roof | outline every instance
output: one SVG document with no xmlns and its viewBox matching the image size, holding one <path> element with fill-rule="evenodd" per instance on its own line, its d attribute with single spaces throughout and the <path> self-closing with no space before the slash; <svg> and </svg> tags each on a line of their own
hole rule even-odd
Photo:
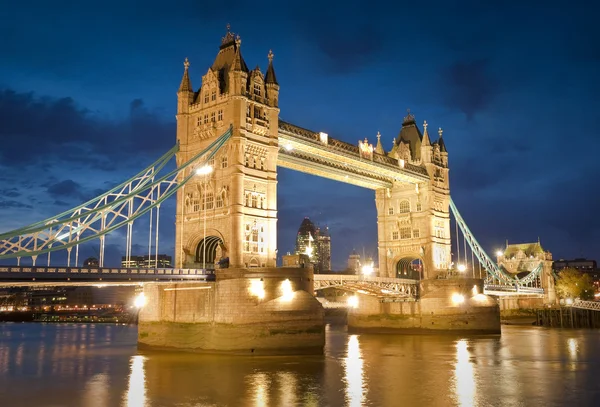
<svg viewBox="0 0 600 407">
<path fill-rule="evenodd" d="M 226 36 L 222 38 L 221 46 L 211 68 L 216 73 L 219 80 L 219 84 L 222 91 L 228 91 L 228 83 L 229 79 L 228 74 L 232 67 L 240 69 L 248 74 L 249 70 L 241 54 L 241 42 L 239 35 L 236 36 L 228 30 Z"/>
<path fill-rule="evenodd" d="M 189 77 L 188 69 L 190 64 L 189 63 L 188 58 L 185 58 L 184 65 L 184 72 L 180 86 L 178 92 L 193 92 L 191 81 Z"/>
<path fill-rule="evenodd" d="M 273 66 L 273 55 L 272 51 L 269 51 L 268 57 L 269 61 L 269 63 L 265 79 L 265 83 L 278 85 L 278 84 Z"/>
<path fill-rule="evenodd" d="M 419 160 L 421 152 L 420 150 L 423 137 L 419 129 L 416 124 L 415 117 L 409 111 L 407 116 L 404 118 L 401 130 L 396 141 L 396 145 L 399 145 L 401 142 L 408 143 L 410 149 L 411 155 L 412 160 Z"/>
<path fill-rule="evenodd" d="M 504 256 L 515 254 L 520 251 L 522 251 L 528 256 L 545 252 L 540 243 L 536 242 L 534 243 L 512 244 L 507 246 L 504 252 Z"/>
<path fill-rule="evenodd" d="M 300 226 L 298 230 L 298 235 L 308 235 L 309 231 L 313 238 L 316 234 L 316 231 L 315 226 L 311 220 L 307 217 L 305 217 Z"/>
</svg>

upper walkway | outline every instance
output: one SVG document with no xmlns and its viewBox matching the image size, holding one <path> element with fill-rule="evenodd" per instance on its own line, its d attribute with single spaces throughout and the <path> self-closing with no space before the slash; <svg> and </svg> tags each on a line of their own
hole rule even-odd
<svg viewBox="0 0 600 407">
<path fill-rule="evenodd" d="M 394 181 L 416 184 L 429 181 L 429 177 L 425 168 L 405 162 L 401 160 L 376 153 L 370 145 L 361 151 L 361 147 L 350 144 L 330 137 L 326 134 L 314 132 L 280 120 L 279 125 L 279 143 L 278 166 L 371 189 L 390 188 Z"/>
</svg>

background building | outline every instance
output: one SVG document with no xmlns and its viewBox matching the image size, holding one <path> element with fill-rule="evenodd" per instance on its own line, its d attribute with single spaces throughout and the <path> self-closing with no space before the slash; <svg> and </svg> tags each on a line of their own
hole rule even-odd
<svg viewBox="0 0 600 407">
<path fill-rule="evenodd" d="M 153 255 L 135 256 L 131 256 L 129 260 L 127 260 L 126 256 L 122 256 L 121 265 L 124 268 L 168 268 L 172 267 L 172 257 L 164 254 L 160 254 L 157 256 Z M 156 265 L 158 256 L 158 266 Z"/>
<path fill-rule="evenodd" d="M 328 228 L 321 229 L 315 226 L 309 218 L 305 217 L 300 226 L 297 234 L 296 243 L 296 254 L 303 254 L 308 256 L 309 261 L 313 264 L 315 273 L 323 273 L 331 270 L 331 240 Z"/>
<path fill-rule="evenodd" d="M 558 273 L 562 270 L 566 268 L 572 268 L 576 269 L 581 272 L 589 274 L 593 281 L 596 286 L 600 286 L 600 270 L 597 266 L 597 261 L 583 258 L 575 258 L 577 259 L 569 260 L 561 259 L 553 263 L 552 267 L 554 271 Z"/>
</svg>

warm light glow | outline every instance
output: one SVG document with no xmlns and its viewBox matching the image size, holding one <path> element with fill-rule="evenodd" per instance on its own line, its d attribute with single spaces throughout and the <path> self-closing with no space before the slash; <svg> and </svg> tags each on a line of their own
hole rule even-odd
<svg viewBox="0 0 600 407">
<path fill-rule="evenodd" d="M 479 294 L 478 289 L 479 288 L 475 285 L 474 284 L 472 291 L 473 296 L 475 296 Z"/>
<path fill-rule="evenodd" d="M 466 270 L 466 266 L 464 264 L 460 264 L 457 266 L 457 270 L 460 272 L 465 272 Z"/>
<path fill-rule="evenodd" d="M 127 392 L 125 396 L 126 407 L 146 406 L 146 385 L 144 363 L 146 358 L 140 355 L 136 355 L 131 358 L 129 381 L 129 384 Z"/>
<path fill-rule="evenodd" d="M 475 373 L 471 359 L 471 355 L 468 349 L 468 344 L 467 340 L 462 339 L 456 342 L 456 359 L 454 379 L 454 384 L 453 388 L 456 405 L 461 407 L 474 406 L 478 404 L 476 398 L 476 378 Z"/>
<path fill-rule="evenodd" d="M 374 268 L 372 264 L 370 265 L 364 265 L 362 268 L 362 274 L 366 276 L 367 276 L 371 275 L 374 271 Z"/>
<path fill-rule="evenodd" d="M 290 302 L 294 297 L 294 293 L 292 285 L 290 280 L 288 279 L 287 279 L 282 282 L 281 286 L 281 290 L 283 294 L 282 296 L 282 300 Z"/>
<path fill-rule="evenodd" d="M 140 308 L 141 308 L 146 305 L 146 301 L 147 301 L 144 293 L 139 293 L 135 298 L 134 303 L 135 307 Z"/>
<path fill-rule="evenodd" d="M 344 360 L 344 379 L 346 386 L 346 396 L 347 406 L 352 407 L 359 407 L 364 405 L 366 397 L 366 388 L 364 378 L 364 374 L 363 361 L 360 348 L 359 339 L 357 335 L 351 335 L 348 339 L 347 352 L 347 356 Z"/>
<path fill-rule="evenodd" d="M 458 293 L 454 293 L 453 295 L 452 293 L 452 302 L 454 305 L 458 305 L 464 303 L 465 300 L 464 295 Z"/>
<path fill-rule="evenodd" d="M 311 257 L 313 252 L 313 248 L 309 246 L 308 245 L 305 249 L 305 254 L 310 257 Z"/>
<path fill-rule="evenodd" d="M 250 281 L 250 286 L 249 290 L 251 294 L 259 298 L 259 299 L 263 299 L 265 297 L 264 282 L 259 279 L 254 279 Z"/>
<path fill-rule="evenodd" d="M 572 305 L 573 303 L 573 299 L 571 298 L 567 298 L 565 301 L 567 305 Z"/>
<path fill-rule="evenodd" d="M 503 256 L 503 252 L 502 250 L 498 250 L 496 253 L 497 256 L 499 257 Z"/>
<path fill-rule="evenodd" d="M 284 147 L 286 151 L 291 151 L 293 150 L 293 146 L 290 144 L 286 144 Z"/>
<path fill-rule="evenodd" d="M 321 143 L 326 144 L 328 143 L 328 134 L 323 132 L 320 132 L 319 134 Z"/>
<path fill-rule="evenodd" d="M 349 298 L 348 296 L 347 302 L 348 306 L 352 308 L 358 308 L 359 303 L 358 298 L 357 296 L 350 296 Z"/>
<path fill-rule="evenodd" d="M 208 165 L 206 165 L 196 169 L 196 174 L 199 175 L 205 175 L 210 174 L 213 170 L 212 166 Z"/>
<path fill-rule="evenodd" d="M 399 161 L 399 166 L 402 168 L 406 167 L 405 166 L 405 160 L 401 159 L 397 160 Z"/>
</svg>

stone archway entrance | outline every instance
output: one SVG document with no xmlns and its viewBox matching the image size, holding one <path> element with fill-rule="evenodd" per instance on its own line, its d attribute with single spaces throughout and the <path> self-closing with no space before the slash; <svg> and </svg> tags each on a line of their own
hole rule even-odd
<svg viewBox="0 0 600 407">
<path fill-rule="evenodd" d="M 196 249 L 195 260 L 196 263 L 200 264 L 200 267 L 204 267 L 211 270 L 215 269 L 215 263 L 221 264 L 221 268 L 223 268 L 222 263 L 225 263 L 226 253 L 223 240 L 217 236 L 208 236 L 200 241 Z"/>
<path fill-rule="evenodd" d="M 423 261 L 418 257 L 404 257 L 399 260 L 396 265 L 396 276 L 397 278 L 418 280 L 422 279 L 424 268 Z"/>
</svg>

